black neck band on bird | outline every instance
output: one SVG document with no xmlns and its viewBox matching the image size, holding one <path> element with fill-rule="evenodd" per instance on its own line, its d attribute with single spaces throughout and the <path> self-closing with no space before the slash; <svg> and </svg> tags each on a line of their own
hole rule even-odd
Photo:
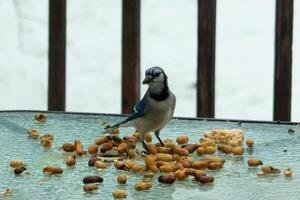
<svg viewBox="0 0 300 200">
<path fill-rule="evenodd" d="M 162 90 L 161 88 L 160 92 L 155 92 L 151 91 L 151 87 L 150 89 L 149 87 L 150 97 L 153 99 L 157 101 L 162 101 L 168 98 L 170 94 L 170 93 L 167 80 L 167 76 L 165 75 L 164 81 L 162 85 Z"/>
</svg>

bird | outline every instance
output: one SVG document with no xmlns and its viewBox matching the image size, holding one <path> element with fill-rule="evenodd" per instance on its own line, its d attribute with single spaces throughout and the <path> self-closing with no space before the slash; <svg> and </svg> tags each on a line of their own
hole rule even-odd
<svg viewBox="0 0 300 200">
<path fill-rule="evenodd" d="M 145 77 L 141 84 L 147 84 L 148 88 L 143 97 L 140 101 L 136 103 L 132 110 L 125 119 L 116 124 L 112 126 L 109 126 L 107 130 L 113 130 L 120 127 L 135 127 L 136 131 L 140 133 L 140 140 L 143 144 L 143 148 L 148 152 L 148 148 L 144 140 L 145 133 L 149 132 L 153 132 L 157 138 L 162 147 L 164 144 L 159 136 L 160 132 L 172 118 L 173 116 L 176 104 L 176 97 L 170 89 L 168 85 L 168 77 L 162 68 L 155 66 L 150 68 L 145 71 Z"/>
</svg>

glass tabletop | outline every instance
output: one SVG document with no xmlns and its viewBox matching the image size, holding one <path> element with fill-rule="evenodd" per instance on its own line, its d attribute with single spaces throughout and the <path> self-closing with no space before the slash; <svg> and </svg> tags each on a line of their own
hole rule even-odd
<svg viewBox="0 0 300 200">
<path fill-rule="evenodd" d="M 8 199 L 81 199 L 85 197 L 89 199 L 113 199 L 112 191 L 119 188 L 125 189 L 128 193 L 127 199 L 248 199 L 300 199 L 298 192 L 300 188 L 300 129 L 299 125 L 293 124 L 259 123 L 205 120 L 195 119 L 174 119 L 162 130 L 160 135 L 163 140 L 169 138 L 175 140 L 178 135 L 185 134 L 189 136 L 191 143 L 197 143 L 203 135 L 204 131 L 219 128 L 242 128 L 245 138 L 252 137 L 256 143 L 253 150 L 246 149 L 242 158 L 217 152 L 214 154 L 223 157 L 226 161 L 223 169 L 217 170 L 208 170 L 207 173 L 215 177 L 214 183 L 206 185 L 194 182 L 192 178 L 182 181 L 177 181 L 171 185 L 166 185 L 158 183 L 157 179 L 160 174 L 156 174 L 153 180 L 153 187 L 146 191 L 136 191 L 133 184 L 142 179 L 142 175 L 138 173 L 116 170 L 113 165 L 101 171 L 97 171 L 92 167 L 88 167 L 89 155 L 78 158 L 74 169 L 65 166 L 65 159 L 69 154 L 62 152 L 59 148 L 65 143 L 73 143 L 75 139 L 80 139 L 85 149 L 94 142 L 97 137 L 101 135 L 101 124 L 105 122 L 112 124 L 124 118 L 123 116 L 96 114 L 66 113 L 57 113 L 53 112 L 47 113 L 49 119 L 44 123 L 40 123 L 34 120 L 35 111 L 26 112 L 0 112 L 0 150 L 1 154 L 0 169 L 0 192 L 7 188 L 13 188 L 12 195 L 4 197 Z M 283 170 L 289 167 L 293 170 L 293 177 L 286 177 L 282 174 L 278 175 L 257 176 L 260 167 L 254 168 L 248 168 L 247 161 L 250 156 L 260 159 L 265 163 L 277 167 Z M 36 129 L 43 134 L 51 133 L 54 137 L 53 146 L 49 149 L 44 149 L 38 141 L 27 137 L 28 128 Z M 92 193 L 83 192 L 82 178 L 90 175 L 100 175 L 104 180 L 99 186 L 98 190 Z M 27 165 L 27 169 L 33 175 L 26 175 L 16 176 L 8 162 L 13 159 L 22 159 Z M 56 165 L 61 167 L 65 170 L 61 176 L 45 176 L 42 172 L 42 168 L 48 165 Z M 118 184 L 116 177 L 120 174 L 126 174 L 129 178 L 125 185 Z M 130 135 L 134 132 L 134 128 L 121 128 L 120 136 Z M 292 133 L 288 133 L 289 128 L 296 131 Z M 193 157 L 202 158 L 193 152 Z M 142 145 L 138 144 L 138 148 L 142 149 Z M 141 158 L 136 161 L 142 162 Z M 153 137 L 155 143 L 157 138 Z"/>
</svg>

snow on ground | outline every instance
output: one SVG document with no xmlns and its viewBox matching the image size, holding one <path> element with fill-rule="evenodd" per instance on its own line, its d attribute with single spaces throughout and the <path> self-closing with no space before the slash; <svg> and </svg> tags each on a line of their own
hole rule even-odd
<svg viewBox="0 0 300 200">
<path fill-rule="evenodd" d="M 216 117 L 223 118 L 272 120 L 273 99 L 274 31 L 275 0 L 258 1 L 223 0 L 218 2 L 217 8 L 216 69 Z M 68 1 L 67 76 L 67 111 L 119 113 L 121 108 L 120 96 L 121 54 L 121 0 L 91 0 L 87 1 L 79 0 Z M 0 89 L 1 93 L 0 104 L 0 110 L 17 109 L 47 109 L 47 63 L 48 17 L 47 0 L 0 0 L 0 12 L 4 17 L 0 17 Z M 162 66 L 169 76 L 170 86 L 178 98 L 175 116 L 196 116 L 196 92 L 195 88 L 196 76 L 197 34 L 197 0 L 148 0 L 142 1 L 141 66 L 142 77 L 145 69 L 154 65 Z M 298 77 L 300 73 L 300 37 L 300 2 L 295 1 L 294 18 L 293 96 L 292 103 L 292 121 L 300 121 L 300 83 Z M 141 86 L 142 93 L 146 90 L 145 86 Z"/>
</svg>

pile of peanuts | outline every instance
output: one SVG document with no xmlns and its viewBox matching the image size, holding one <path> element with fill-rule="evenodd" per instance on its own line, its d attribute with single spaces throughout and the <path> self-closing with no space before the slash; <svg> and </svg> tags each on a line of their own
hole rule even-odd
<svg viewBox="0 0 300 200">
<path fill-rule="evenodd" d="M 130 171 L 142 174 L 142 179 L 135 183 L 134 188 L 138 191 L 148 190 L 152 188 L 152 181 L 156 174 L 159 173 L 158 182 L 162 184 L 172 184 L 176 181 L 188 180 L 189 176 L 193 178 L 194 182 L 202 184 L 208 184 L 214 182 L 214 177 L 207 174 L 208 170 L 218 170 L 224 167 L 225 159 L 213 155 L 217 150 L 225 154 L 232 154 L 238 156 L 243 155 L 244 151 L 243 144 L 244 140 L 243 131 L 240 129 L 217 129 L 206 131 L 201 139 L 196 143 L 189 143 L 189 137 L 186 135 L 181 135 L 177 137 L 175 142 L 169 139 L 164 140 L 164 147 L 159 143 L 152 143 L 152 138 L 149 133 L 144 136 L 148 150 L 147 154 L 142 152 L 137 152 L 136 145 L 140 138 L 139 132 L 136 132 L 129 136 L 120 137 L 118 128 L 113 133 L 105 136 L 101 136 L 95 139 L 94 144 L 90 144 L 85 151 L 80 140 L 76 139 L 71 143 L 64 143 L 61 148 L 67 155 L 65 162 L 66 166 L 71 168 L 76 165 L 76 158 L 89 154 L 88 166 L 93 167 L 99 171 L 111 166 L 110 161 L 117 170 Z M 103 177 L 96 176 L 88 176 L 83 178 L 83 191 L 90 192 L 98 189 L 97 184 L 103 182 Z M 52 145 L 44 145 L 45 141 L 53 142 L 53 138 L 50 134 L 42 135 L 36 130 L 28 129 L 28 136 L 35 139 L 39 138 L 43 146 L 48 148 Z M 12 160 L 9 165 L 15 169 L 15 174 L 20 174 L 26 170 L 26 165 L 20 160 Z M 44 174 L 50 175 L 55 174 L 62 174 L 64 170 L 60 167 L 54 166 L 47 166 L 42 169 Z M 268 174 L 279 174 L 280 170 L 271 166 L 263 166 L 257 175 Z M 126 198 L 128 194 L 124 189 L 116 189 L 111 194 L 116 198 Z M 255 167 L 259 165 L 264 165 L 262 161 L 251 157 L 248 161 L 248 167 Z M 124 174 L 120 174 L 116 179 L 119 184 L 127 184 L 127 176 Z M 44 123 L 48 118 L 45 114 L 40 113 L 35 116 L 36 120 Z M 253 148 L 254 142 L 252 138 L 249 138 L 245 141 L 249 149 Z M 289 168 L 284 171 L 285 176 L 292 176 L 292 170 Z M 195 152 L 199 157 L 191 156 Z"/>
</svg>

